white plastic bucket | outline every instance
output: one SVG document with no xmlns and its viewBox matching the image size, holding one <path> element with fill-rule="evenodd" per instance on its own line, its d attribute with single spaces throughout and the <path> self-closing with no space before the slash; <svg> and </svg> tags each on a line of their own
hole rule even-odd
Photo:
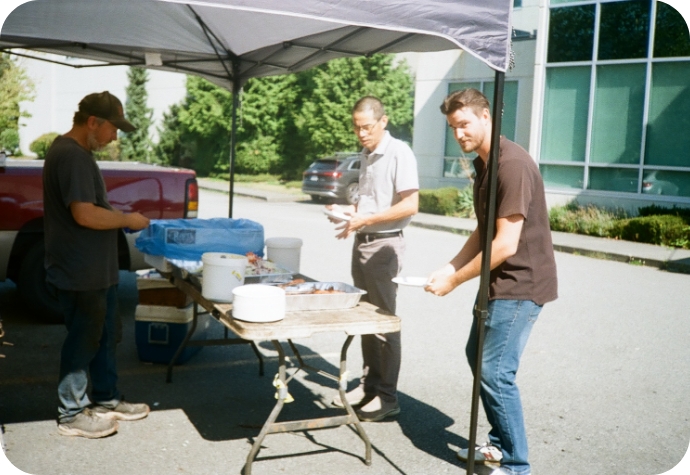
<svg viewBox="0 0 690 475">
<path fill-rule="evenodd" d="M 233 304 L 232 315 L 234 319 L 250 322 L 262 323 L 278 321 L 284 319 L 286 308 L 286 298 L 284 289 L 274 286 L 262 284 L 250 284 L 235 288 L 233 291 L 235 295 Z"/>
<path fill-rule="evenodd" d="M 235 254 L 210 252 L 202 254 L 203 269 L 202 292 L 203 297 L 213 301 L 222 302 L 232 302 L 233 298 L 233 289 L 244 284 L 245 273 L 248 260 L 246 256 Z"/>
<path fill-rule="evenodd" d="M 267 252 L 267 259 L 272 262 L 281 267 L 292 272 L 299 273 L 300 267 L 300 259 L 302 239 L 290 237 L 273 237 L 265 240 Z"/>
</svg>

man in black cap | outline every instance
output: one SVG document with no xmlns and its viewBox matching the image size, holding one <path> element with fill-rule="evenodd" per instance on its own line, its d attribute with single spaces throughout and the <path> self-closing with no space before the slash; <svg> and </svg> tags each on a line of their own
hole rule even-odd
<svg viewBox="0 0 690 475">
<path fill-rule="evenodd" d="M 118 228 L 143 229 L 149 225 L 149 219 L 138 213 L 123 213 L 113 208 L 108 201 L 104 180 L 92 154 L 117 138 L 117 128 L 129 133 L 136 128 L 124 118 L 122 103 L 107 91 L 83 97 L 74 116 L 72 130 L 56 138 L 46 156 L 43 174 L 44 198 L 45 264 L 48 284 L 54 287 L 63 312 L 68 333 L 62 348 L 59 383 L 58 432 L 63 435 L 97 438 L 112 434 L 118 430 L 118 420 L 137 420 L 147 416 L 150 408 L 145 404 L 132 404 L 124 401 L 118 390 L 115 350 L 121 335 L 121 327 L 117 310 L 118 258 Z M 91 398 L 86 394 L 90 378 L 92 388 Z"/>
</svg>

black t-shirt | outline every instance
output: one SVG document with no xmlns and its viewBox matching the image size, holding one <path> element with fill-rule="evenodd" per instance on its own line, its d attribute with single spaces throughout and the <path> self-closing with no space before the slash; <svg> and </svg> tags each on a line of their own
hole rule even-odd
<svg viewBox="0 0 690 475">
<path fill-rule="evenodd" d="M 45 261 L 48 282 L 63 290 L 92 290 L 103 289 L 118 283 L 118 255 L 117 248 L 118 230 L 96 230 L 80 226 L 74 219 L 69 207 L 71 202 L 87 202 L 106 209 L 112 209 L 107 197 L 105 183 L 93 155 L 71 138 L 59 136 L 54 141 L 46 156 L 43 173 L 44 219 L 45 243 L 46 252 Z"/>
<path fill-rule="evenodd" d="M 501 136 L 497 175 L 496 219 L 518 214 L 523 216 L 524 220 L 516 254 L 491 271 L 490 284 L 490 299 L 531 300 L 540 305 L 557 299 L 557 275 L 543 182 L 540 172 L 535 162 L 523 148 Z M 479 156 L 474 162 L 476 177 L 474 185 L 474 202 L 482 243 L 486 206 L 486 191 L 488 187 L 488 178 L 487 167 Z"/>
</svg>

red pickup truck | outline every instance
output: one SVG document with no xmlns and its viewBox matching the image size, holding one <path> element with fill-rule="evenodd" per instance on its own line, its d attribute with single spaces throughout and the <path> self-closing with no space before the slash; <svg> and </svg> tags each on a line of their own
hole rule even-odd
<svg viewBox="0 0 690 475">
<path fill-rule="evenodd" d="M 43 321 L 54 322 L 62 321 L 57 302 L 48 290 L 45 282 L 43 228 L 42 160 L 17 160 L 8 158 L 4 164 L 0 164 L 0 282 L 8 278 L 16 283 L 20 295 L 28 307 L 40 314 Z M 196 218 L 198 209 L 198 188 L 195 172 L 191 170 L 130 162 L 98 162 L 106 183 L 110 204 L 125 212 L 137 211 L 152 219 Z M 133 246 L 138 233 L 126 234 L 121 231 L 119 238 L 119 269 L 132 271 L 152 267 L 144 262 L 143 255 Z"/>
</svg>

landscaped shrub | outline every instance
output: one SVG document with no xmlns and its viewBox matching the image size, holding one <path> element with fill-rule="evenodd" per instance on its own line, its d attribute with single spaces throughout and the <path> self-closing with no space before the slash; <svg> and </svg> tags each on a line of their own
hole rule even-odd
<svg viewBox="0 0 690 475">
<path fill-rule="evenodd" d="M 472 186 L 461 189 L 452 187 L 448 187 L 430 190 L 426 189 L 420 190 L 419 195 L 419 211 L 432 214 L 462 217 L 474 217 Z"/>
<path fill-rule="evenodd" d="M 19 151 L 19 147 L 20 141 L 19 132 L 15 129 L 9 128 L 0 132 L 0 148 L 13 155 L 17 155 Z"/>
<path fill-rule="evenodd" d="M 564 206 L 555 206 L 550 209 L 549 214 L 550 225 L 552 230 L 565 232 L 582 234 L 603 237 L 609 235 L 609 232 L 617 220 L 625 217 L 622 212 L 616 212 L 600 208 L 593 205 L 581 206 L 576 202 L 572 202 Z"/>
<path fill-rule="evenodd" d="M 419 211 L 432 214 L 445 215 L 453 215 L 456 210 L 458 200 L 459 192 L 458 188 L 447 187 L 433 190 L 420 190 L 419 195 Z"/>
<path fill-rule="evenodd" d="M 617 222 L 611 230 L 610 236 L 626 240 L 675 247 L 679 247 L 690 248 L 690 227 L 682 217 L 671 215 L 654 215 L 627 219 Z"/>
<path fill-rule="evenodd" d="M 59 134 L 52 132 L 51 133 L 47 133 L 40 136 L 31 143 L 29 147 L 30 151 L 36 154 L 38 159 L 44 159 L 50 147 L 55 139 Z"/>
<path fill-rule="evenodd" d="M 642 217 L 647 216 L 670 215 L 682 217 L 685 221 L 686 224 L 690 225 L 690 208 L 679 208 L 674 205 L 673 208 L 667 208 L 656 205 L 649 205 L 651 206 L 642 207 L 638 209 L 638 214 Z"/>
</svg>

